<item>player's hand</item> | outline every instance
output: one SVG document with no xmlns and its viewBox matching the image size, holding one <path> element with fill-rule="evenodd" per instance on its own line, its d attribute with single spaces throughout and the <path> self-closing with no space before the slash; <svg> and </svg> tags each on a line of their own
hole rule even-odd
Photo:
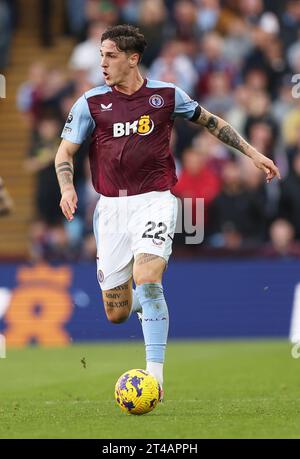
<svg viewBox="0 0 300 459">
<path fill-rule="evenodd" d="M 66 190 L 62 193 L 62 197 L 60 203 L 60 205 L 62 212 L 68 221 L 72 221 L 74 217 L 75 216 L 73 216 L 77 208 L 77 204 L 78 200 L 76 192 L 74 188 Z"/>
<path fill-rule="evenodd" d="M 255 156 L 252 158 L 254 163 L 256 167 L 264 171 L 266 175 L 267 184 L 268 183 L 275 177 L 276 177 L 281 180 L 281 178 L 279 170 L 272 160 L 268 158 L 260 153 L 256 152 Z"/>
</svg>

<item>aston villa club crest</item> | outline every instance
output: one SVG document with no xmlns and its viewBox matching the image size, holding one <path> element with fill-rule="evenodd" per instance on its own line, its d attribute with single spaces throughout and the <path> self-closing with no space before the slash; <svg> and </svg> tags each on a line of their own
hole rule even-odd
<svg viewBox="0 0 300 459">
<path fill-rule="evenodd" d="M 103 282 L 104 280 L 104 274 L 102 270 L 98 270 L 97 276 L 98 278 L 99 283 Z"/>
<path fill-rule="evenodd" d="M 155 108 L 161 108 L 164 104 L 164 100 L 160 95 L 156 94 L 155 94 L 151 96 L 149 100 L 150 105 Z"/>
</svg>

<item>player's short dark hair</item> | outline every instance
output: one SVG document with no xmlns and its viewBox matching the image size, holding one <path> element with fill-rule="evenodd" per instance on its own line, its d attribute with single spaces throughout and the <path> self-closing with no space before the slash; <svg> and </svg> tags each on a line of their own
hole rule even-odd
<svg viewBox="0 0 300 459">
<path fill-rule="evenodd" d="M 127 52 L 135 52 L 139 54 L 141 58 L 147 45 L 145 38 L 138 28 L 130 25 L 124 24 L 126 25 L 120 25 L 109 27 L 102 35 L 101 40 L 101 44 L 103 41 L 108 39 L 116 43 L 117 48 L 122 51 Z"/>
</svg>

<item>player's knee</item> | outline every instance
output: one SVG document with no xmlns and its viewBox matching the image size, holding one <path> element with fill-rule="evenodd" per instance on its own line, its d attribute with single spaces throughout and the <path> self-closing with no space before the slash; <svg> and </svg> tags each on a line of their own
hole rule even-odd
<svg viewBox="0 0 300 459">
<path fill-rule="evenodd" d="M 141 254 L 140 256 L 138 255 L 135 262 L 133 271 L 134 279 L 136 285 L 140 285 L 148 283 L 162 283 L 162 276 L 165 269 L 166 263 L 163 258 L 158 256 L 154 256 L 154 259 L 149 259 L 149 254 Z"/>
<path fill-rule="evenodd" d="M 160 283 L 161 281 L 161 276 L 157 275 L 158 274 L 154 271 L 151 271 L 151 270 L 147 272 L 137 273 L 135 277 L 135 281 L 136 285 L 140 285 L 148 283 Z"/>
</svg>

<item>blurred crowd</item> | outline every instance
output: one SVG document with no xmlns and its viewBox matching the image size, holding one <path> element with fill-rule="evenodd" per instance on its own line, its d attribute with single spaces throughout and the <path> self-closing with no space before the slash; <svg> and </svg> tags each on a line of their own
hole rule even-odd
<svg viewBox="0 0 300 459">
<path fill-rule="evenodd" d="M 300 256 L 300 88 L 297 92 L 296 82 L 300 79 L 300 0 L 65 0 L 66 28 L 63 32 L 74 36 L 74 49 L 64 68 L 47 68 L 43 62 L 32 62 L 27 78 L 17 93 L 17 105 L 31 131 L 31 142 L 25 164 L 26 170 L 37 175 L 36 214 L 33 221 L 31 235 L 33 257 L 61 257 L 71 259 L 94 257 L 95 245 L 92 230 L 93 209 L 98 198 L 92 187 L 87 159 L 88 141 L 81 147 L 75 163 L 75 184 L 79 197 L 79 209 L 73 222 L 65 225 L 59 207 L 60 197 L 53 164 L 63 124 L 75 100 L 92 87 L 103 84 L 99 53 L 100 37 L 107 26 L 122 23 L 138 25 L 146 37 L 148 45 L 142 63 L 142 73 L 147 78 L 174 82 L 207 109 L 228 121 L 260 152 L 273 159 L 280 168 L 282 179 L 266 184 L 264 175 L 252 165 L 248 158 L 222 144 L 205 130 L 183 120 L 176 120 L 171 145 L 176 161 L 178 181 L 172 192 L 179 198 L 191 197 L 190 214 L 194 223 L 197 219 L 196 198 L 204 198 L 205 240 L 199 247 L 183 247 L 185 234 L 178 234 L 175 240 L 175 251 L 209 254 L 250 254 L 270 256 Z M 45 24 L 51 16 L 51 0 L 40 2 L 49 14 L 44 16 L 46 36 L 40 36 L 43 46 L 56 46 L 50 24 Z M 1 23 L 11 16 L 6 1 L 0 0 L 0 13 Z M 0 38 L 0 47 L 5 46 Z"/>
</svg>

